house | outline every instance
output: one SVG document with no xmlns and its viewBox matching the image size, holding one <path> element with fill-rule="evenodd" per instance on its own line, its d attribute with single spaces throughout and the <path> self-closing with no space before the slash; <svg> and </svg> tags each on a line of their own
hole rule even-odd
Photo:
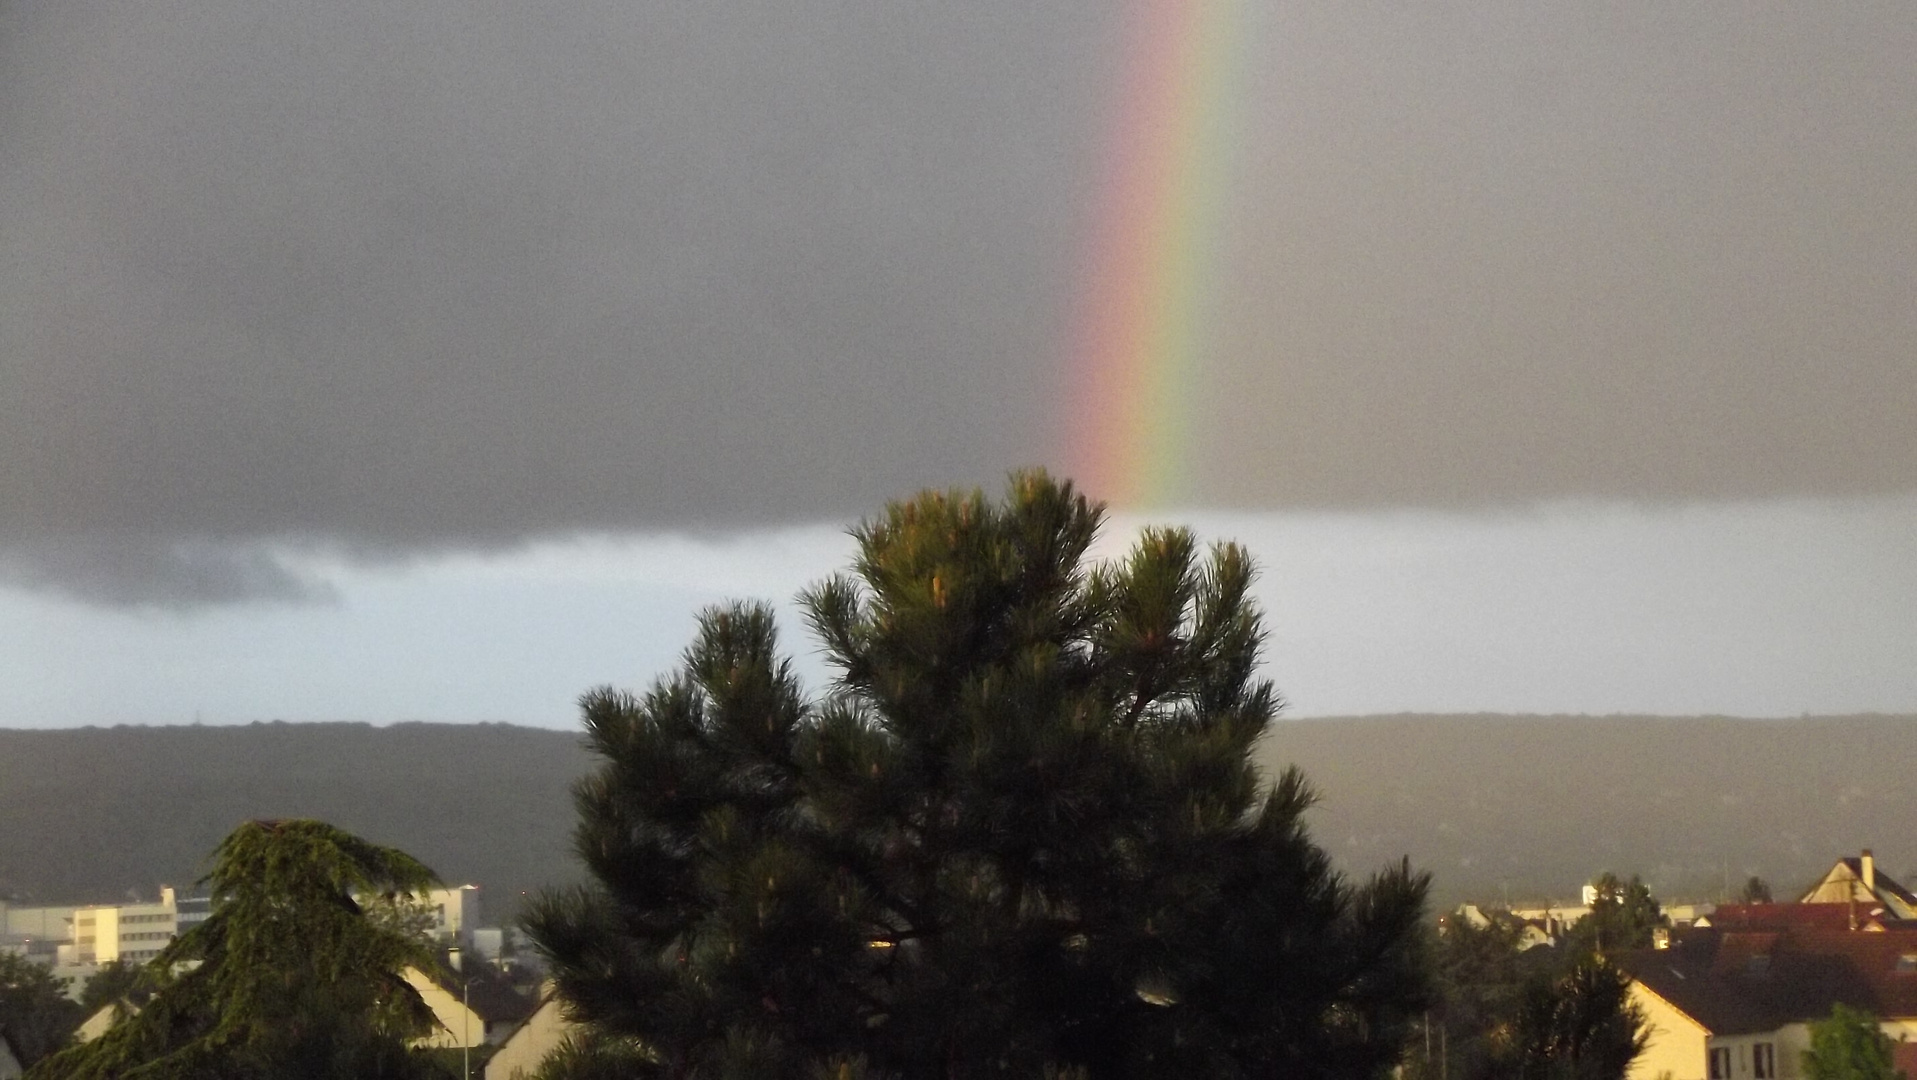
<svg viewBox="0 0 1917 1080">
<path fill-rule="evenodd" d="M 88 1043 L 98 1039 L 123 1018 L 139 1014 L 139 1006 L 123 998 L 102 1006 L 81 1023 L 74 1032 L 73 1039 L 79 1043 Z"/>
<path fill-rule="evenodd" d="M 1545 912 L 1540 917 L 1527 917 L 1527 913 L 1494 908 L 1487 910 L 1475 904 L 1467 903 L 1439 918 L 1440 933 L 1455 923 L 1481 929 L 1498 922 L 1511 926 L 1517 933 L 1515 948 L 1522 952 L 1538 946 L 1554 946 L 1562 939 L 1568 923 L 1544 909 L 1532 909 L 1532 913 Z"/>
<path fill-rule="evenodd" d="M 0 1080 L 14 1080 L 22 1075 L 24 1067 L 8 1038 L 4 1030 L 0 1030 Z"/>
<path fill-rule="evenodd" d="M 415 1041 L 415 1045 L 430 1048 L 469 1048 L 500 1043 L 533 1011 L 533 1003 L 514 989 L 491 967 L 476 967 L 470 980 L 450 967 L 440 968 L 432 975 L 410 966 L 403 971 L 403 978 L 418 991 L 435 1018 L 435 1031 Z M 139 1006 L 124 1000 L 101 1007 L 84 1021 L 75 1032 L 74 1039 L 82 1043 L 95 1041 L 123 1017 L 139 1013 Z"/>
<path fill-rule="evenodd" d="M 485 1066 L 484 1080 L 526 1080 L 537 1072 L 542 1062 L 579 1027 L 566 1018 L 554 983 L 548 981 L 541 989 L 537 1004 L 531 1015 L 502 1041 Z"/>
<path fill-rule="evenodd" d="M 1917 897 L 1899 883 L 1877 869 L 1872 851 L 1864 849 L 1858 858 L 1841 858 L 1825 876 L 1800 897 L 1798 904 L 1839 905 L 1862 908 L 1879 906 L 1890 919 L 1917 919 Z"/>
<path fill-rule="evenodd" d="M 1668 1076 L 1675 1080 L 1789 1080 L 1801 1076 L 1801 1055 L 1809 1046 L 1808 1024 L 1828 1017 L 1836 1003 L 1862 1009 L 1879 1017 L 1885 1033 L 1898 1042 L 1896 1064 L 1908 1072 L 1917 1070 L 1917 930 L 1889 929 L 1870 933 L 1813 926 L 1794 926 L 1778 930 L 1693 929 L 1673 939 L 1670 947 L 1621 953 L 1612 958 L 1631 979 L 1630 996 L 1651 1022 L 1651 1042 L 1629 1071 L 1631 1080 Z"/>
<path fill-rule="evenodd" d="M 498 970 L 484 964 L 471 964 L 463 972 L 450 966 L 437 966 L 431 974 L 413 966 L 405 969 L 402 977 L 418 991 L 438 1022 L 434 1032 L 416 1041 L 416 1045 L 434 1048 L 456 1048 L 498 1044 L 532 1013 L 535 1003 L 513 988 Z"/>
<path fill-rule="evenodd" d="M 1887 916 L 1881 907 L 1835 903 L 1760 903 L 1756 904 L 1720 904 L 1709 916 L 1700 918 L 1695 925 L 1701 927 L 1753 932 L 1816 929 L 1831 931 L 1852 930 L 1874 932 L 1912 924 Z"/>
</svg>

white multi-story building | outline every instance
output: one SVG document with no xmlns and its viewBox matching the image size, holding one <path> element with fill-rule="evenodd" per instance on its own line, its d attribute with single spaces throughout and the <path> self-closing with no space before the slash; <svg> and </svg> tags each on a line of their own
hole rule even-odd
<svg viewBox="0 0 1917 1080">
<path fill-rule="evenodd" d="M 59 958 L 62 965 L 96 965 L 121 961 L 136 964 L 151 960 L 177 936 L 179 928 L 175 889 L 163 886 L 159 902 L 107 906 L 95 905 L 75 909 L 71 917 L 71 943 L 61 947 Z"/>
<path fill-rule="evenodd" d="M 86 970 L 118 960 L 138 965 L 154 958 L 181 933 L 204 921 L 211 912 L 211 900 L 205 897 L 179 897 L 173 887 L 163 886 L 157 902 L 73 907 L 16 908 L 0 905 L 0 947 L 62 969 Z M 480 926 L 479 886 L 468 884 L 427 891 L 418 898 L 433 921 L 430 932 L 437 941 L 472 946 L 472 932 Z"/>
<path fill-rule="evenodd" d="M 17 907 L 0 902 L 0 950 L 9 951 L 46 964 L 53 963 L 59 945 L 72 942 L 72 918 L 77 908 L 69 906 L 41 907 Z"/>
<path fill-rule="evenodd" d="M 479 887 L 471 883 L 459 886 L 431 890 L 422 897 L 425 906 L 435 919 L 433 931 L 436 940 L 472 947 L 472 932 L 480 926 Z"/>
</svg>

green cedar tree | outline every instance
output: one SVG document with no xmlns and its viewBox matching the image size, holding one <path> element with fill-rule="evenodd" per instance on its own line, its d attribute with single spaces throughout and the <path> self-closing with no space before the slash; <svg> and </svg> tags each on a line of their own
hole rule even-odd
<svg viewBox="0 0 1917 1080">
<path fill-rule="evenodd" d="M 103 1007 L 129 1001 L 136 996 L 143 996 L 148 982 L 143 965 L 125 960 L 114 960 L 99 966 L 85 984 L 79 1001 L 83 1015 L 90 1016 Z"/>
<path fill-rule="evenodd" d="M 207 879 L 214 905 L 210 917 L 170 943 L 146 969 L 155 990 L 139 1009 L 92 1042 L 67 1049 L 35 1066 L 30 1080 L 239 1080 L 413 1077 L 431 1073 L 430 1055 L 408 1050 L 408 1041 L 429 1031 L 435 1022 L 418 993 L 402 976 L 408 965 L 430 970 L 434 958 L 426 943 L 366 918 L 358 898 L 415 893 L 435 883 L 430 870 L 401 851 L 372 844 L 316 820 L 246 822 L 220 843 Z"/>
<path fill-rule="evenodd" d="M 64 1045 L 85 1015 L 80 1006 L 68 999 L 61 984 L 47 967 L 16 953 L 0 952 L 0 1030 L 23 1064 L 29 1066 Z"/>
</svg>

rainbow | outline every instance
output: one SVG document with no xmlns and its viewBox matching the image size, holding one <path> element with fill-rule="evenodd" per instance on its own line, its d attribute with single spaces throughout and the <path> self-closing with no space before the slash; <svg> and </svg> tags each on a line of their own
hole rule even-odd
<svg viewBox="0 0 1917 1080">
<path fill-rule="evenodd" d="M 1104 168 L 1103 186 L 1068 351 L 1068 469 L 1088 493 L 1122 507 L 1149 507 L 1180 499 L 1186 493 L 1193 385 L 1204 367 L 1220 269 L 1217 250 L 1234 127 L 1231 114 L 1247 0 L 1134 0 L 1129 19 L 1121 101 Z"/>
</svg>

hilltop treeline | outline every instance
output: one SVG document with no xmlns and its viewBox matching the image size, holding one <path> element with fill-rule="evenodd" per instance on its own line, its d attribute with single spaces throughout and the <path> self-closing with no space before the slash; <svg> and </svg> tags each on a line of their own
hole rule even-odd
<svg viewBox="0 0 1917 1080">
<path fill-rule="evenodd" d="M 1762 721 L 1719 717 L 1670 718 L 1405 715 L 1278 723 L 1264 758 L 1299 763 L 1325 795 L 1313 823 L 1314 836 L 1350 868 L 1366 868 L 1403 853 L 1434 874 L 1436 899 L 1576 900 L 1580 885 L 1606 869 L 1643 876 L 1660 898 L 1717 899 L 1756 874 L 1775 884 L 1780 898 L 1819 877 L 1837 857 L 1873 847 L 1884 870 L 1905 881 L 1917 877 L 1917 802 L 1908 795 L 1917 717 L 1876 715 Z"/>
<path fill-rule="evenodd" d="M 1605 868 L 1642 874 L 1661 897 L 1710 897 L 1756 873 L 1787 892 L 1860 847 L 1873 847 L 1887 873 L 1917 878 L 1917 801 L 1907 797 L 1915 717 L 1873 716 L 1762 722 L 1721 718 L 1399 716 L 1279 722 L 1259 754 L 1266 764 L 1299 763 L 1324 796 L 1312 819 L 1313 834 L 1349 868 L 1362 874 L 1404 854 L 1436 875 L 1436 899 L 1574 899 L 1579 884 Z M 315 817 L 419 856 L 449 881 L 482 884 L 488 921 L 512 918 L 521 892 L 576 880 L 569 785 L 589 767 L 577 734 L 502 725 L 271 724 L 231 727 L 127 727 L 48 731 L 0 730 L 0 896 L 31 903 L 108 901 L 194 880 L 217 841 L 248 818 Z"/>
<path fill-rule="evenodd" d="M 520 892 L 574 880 L 569 785 L 589 767 L 577 733 L 501 725 L 266 723 L 228 727 L 124 727 L 45 731 L 0 730 L 0 897 L 43 903 L 109 902 L 135 892 L 150 899 L 161 883 L 185 886 L 205 873 L 204 859 L 221 838 L 247 819 L 312 817 L 416 855 L 450 883 L 478 882 L 487 920 L 511 918 Z"/>
</svg>

